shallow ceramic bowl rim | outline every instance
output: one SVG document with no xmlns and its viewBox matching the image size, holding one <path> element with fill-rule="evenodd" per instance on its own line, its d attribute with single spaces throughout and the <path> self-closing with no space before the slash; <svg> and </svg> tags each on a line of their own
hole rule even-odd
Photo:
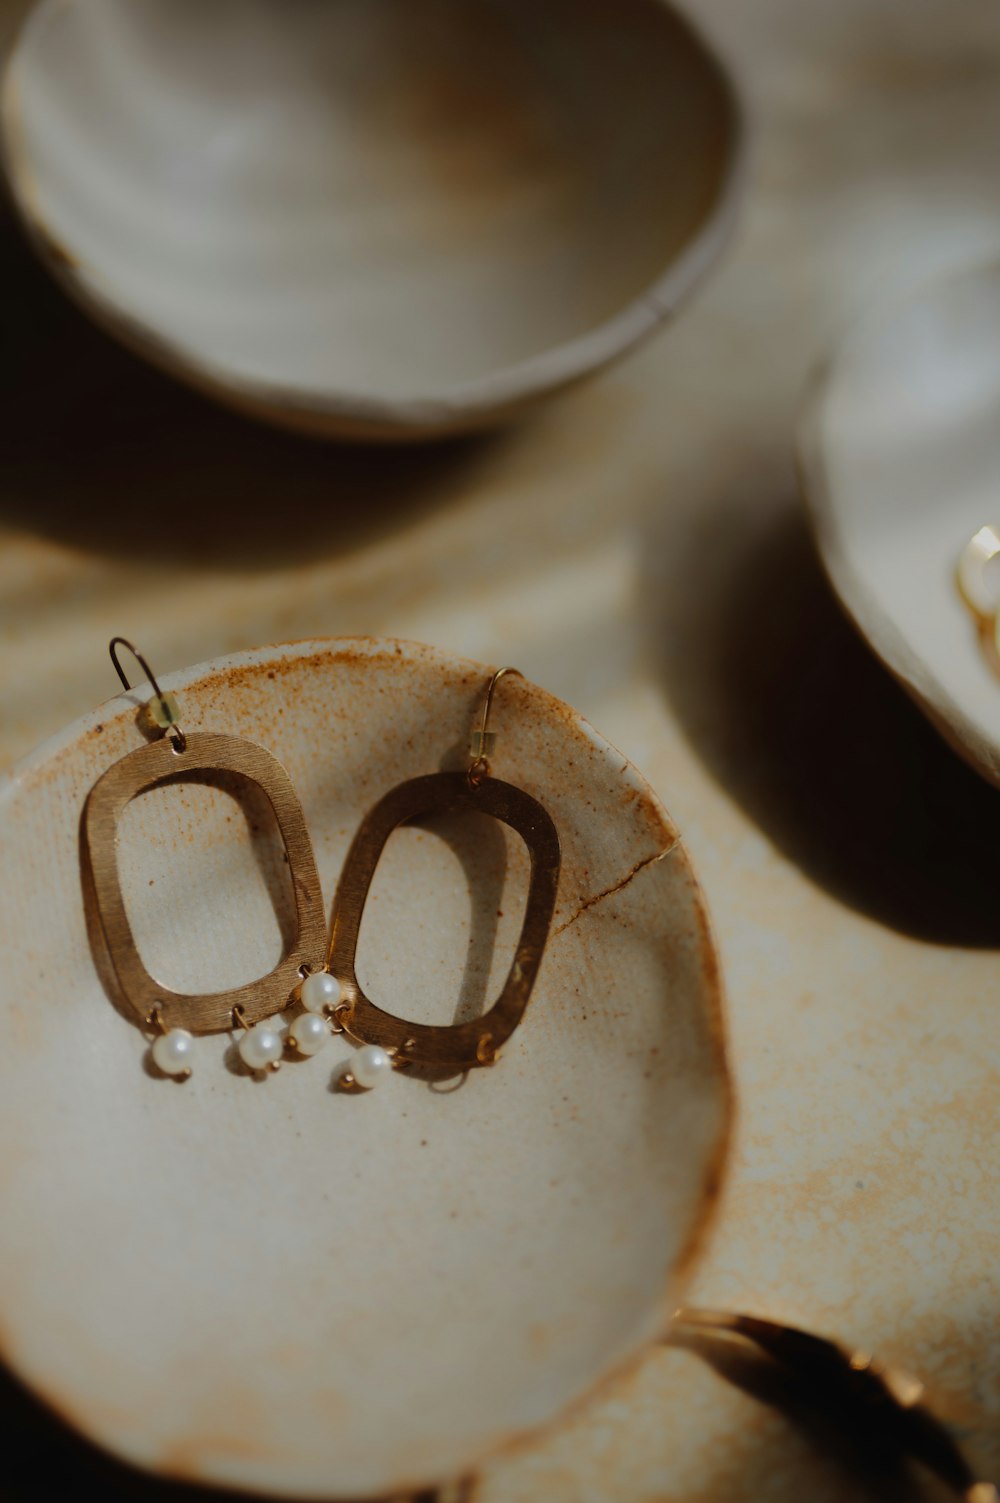
<svg viewBox="0 0 1000 1503">
<path fill-rule="evenodd" d="M 693 903 L 704 928 L 709 963 L 701 998 L 712 1050 L 719 1108 L 719 1124 L 712 1151 L 702 1169 L 700 1194 L 684 1232 L 678 1255 L 667 1273 L 665 1293 L 676 1305 L 693 1274 L 716 1220 L 729 1166 L 735 1108 L 733 1084 L 728 1058 L 725 1004 L 718 955 L 702 891 L 685 851 L 687 874 Z M 345 652 L 418 654 L 423 661 L 488 676 L 490 669 L 447 651 L 389 638 L 356 637 L 309 640 L 235 653 L 161 676 L 162 691 L 178 693 L 232 670 L 257 670 L 282 660 Z M 140 685 L 86 714 L 51 737 L 0 776 L 0 804 L 11 794 L 17 781 L 36 772 L 114 718 L 131 715 L 147 698 Z M 592 1380 L 585 1391 L 549 1419 L 509 1435 L 476 1462 L 482 1466 L 491 1456 L 523 1451 L 625 1374 L 636 1369 L 670 1325 L 668 1312 L 661 1331 Z M 530 691 L 550 703 L 559 715 L 569 713 L 575 725 L 600 749 L 614 756 L 623 773 L 637 779 L 662 830 L 672 835 L 672 850 L 680 841 L 657 796 L 624 755 L 618 752 L 582 716 L 533 683 Z M 91 1426 L 40 1393 L 42 1403 L 91 1442 L 117 1456 L 113 1444 L 93 1435 Z M 422 1479 L 412 1485 L 416 1491 L 429 1485 Z M 291 1492 L 288 1496 L 311 1496 L 315 1494 Z"/>
<path fill-rule="evenodd" d="M 909 695 L 950 748 L 987 781 L 1000 788 L 1000 750 L 965 713 L 938 674 L 926 671 L 893 621 L 889 619 L 869 590 L 857 579 L 845 555 L 826 474 L 821 435 L 823 409 L 835 381 L 840 361 L 857 343 L 886 328 L 925 299 L 1000 269 L 1000 262 L 994 257 L 955 267 L 936 276 L 922 278 L 897 290 L 885 303 L 858 313 L 850 320 L 831 350 L 815 365 L 804 387 L 796 430 L 795 456 L 799 490 L 822 569 L 842 608 L 874 656 Z"/>
<path fill-rule="evenodd" d="M 692 294 L 726 246 L 735 228 L 747 178 L 746 111 L 735 79 L 698 25 L 667 0 L 656 0 L 698 52 L 719 89 L 729 121 L 727 157 L 710 208 L 683 250 L 641 294 L 593 329 L 479 378 L 412 397 L 380 398 L 335 388 L 320 396 L 293 387 L 220 372 L 143 321 L 123 311 L 95 280 L 86 276 L 71 253 L 48 231 L 16 162 L 15 130 L 8 124 L 11 66 L 34 7 L 23 16 L 0 52 L 0 176 L 31 245 L 65 291 L 102 328 L 151 364 L 229 406 L 306 431 L 348 439 L 412 441 L 494 426 L 546 396 L 576 384 L 607 367 L 654 332 Z"/>
</svg>

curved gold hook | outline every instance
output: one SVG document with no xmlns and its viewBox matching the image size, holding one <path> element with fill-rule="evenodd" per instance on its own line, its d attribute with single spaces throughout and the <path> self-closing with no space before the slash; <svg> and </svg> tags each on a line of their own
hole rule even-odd
<svg viewBox="0 0 1000 1503">
<path fill-rule="evenodd" d="M 187 745 L 187 739 L 177 720 L 177 704 L 172 695 L 164 695 L 147 660 L 129 640 L 117 635 L 109 643 L 109 652 L 112 662 L 125 690 L 130 691 L 132 687 L 118 659 L 117 649 L 120 645 L 130 652 L 139 664 L 154 692 L 157 711 L 154 715 L 155 723 L 167 732 L 177 752 L 183 752 Z"/>
<path fill-rule="evenodd" d="M 478 787 L 490 773 L 490 765 L 487 753 L 492 749 L 489 728 L 490 719 L 496 687 L 503 677 L 510 674 L 523 678 L 523 674 L 516 668 L 508 666 L 499 669 L 492 676 L 488 684 L 480 730 L 473 735 L 473 757 L 468 770 L 468 781 L 473 788 Z"/>
</svg>

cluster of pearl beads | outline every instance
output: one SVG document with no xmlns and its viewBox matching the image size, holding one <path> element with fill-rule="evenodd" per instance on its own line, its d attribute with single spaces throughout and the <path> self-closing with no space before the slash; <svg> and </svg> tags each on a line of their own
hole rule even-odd
<svg viewBox="0 0 1000 1503">
<path fill-rule="evenodd" d="M 186 1079 L 192 1073 L 195 1045 L 194 1037 L 189 1031 L 181 1028 L 171 1028 L 158 1035 L 152 1044 L 151 1053 L 154 1064 L 164 1075 Z M 265 1021 L 245 1030 L 237 1048 L 241 1059 L 253 1071 L 278 1068 L 283 1051 L 283 1041 L 280 1034 Z"/>
<path fill-rule="evenodd" d="M 287 1039 L 302 1055 L 313 1055 L 324 1047 L 331 1033 L 327 1018 L 345 998 L 342 986 L 329 971 L 319 970 L 306 975 L 300 991 L 301 999 L 305 1012 L 292 1023 Z M 354 1083 L 365 1089 L 371 1089 L 391 1072 L 392 1062 L 388 1053 L 376 1045 L 365 1045 L 359 1049 L 351 1065 L 350 1076 Z"/>
<path fill-rule="evenodd" d="M 286 1036 L 288 1044 L 303 1056 L 310 1057 L 320 1052 L 331 1036 L 330 1016 L 343 998 L 342 986 L 327 970 L 311 972 L 304 978 L 300 993 L 305 1011 L 293 1021 Z M 253 1072 L 278 1069 L 284 1050 L 285 1040 L 270 1020 L 264 1020 L 245 1029 L 237 1047 L 240 1059 Z M 152 1044 L 152 1058 L 157 1068 L 165 1075 L 186 1079 L 191 1074 L 194 1055 L 194 1036 L 183 1028 L 170 1028 L 161 1032 Z M 366 1090 L 372 1089 L 392 1072 L 392 1057 L 380 1046 L 368 1044 L 358 1049 L 345 1080 Z"/>
<path fill-rule="evenodd" d="M 300 989 L 300 996 L 305 1011 L 292 1022 L 287 1035 L 288 1043 L 301 1054 L 308 1057 L 315 1055 L 326 1046 L 331 1034 L 328 1016 L 342 999 L 342 989 L 337 981 L 328 971 L 320 970 L 307 974 Z"/>
</svg>

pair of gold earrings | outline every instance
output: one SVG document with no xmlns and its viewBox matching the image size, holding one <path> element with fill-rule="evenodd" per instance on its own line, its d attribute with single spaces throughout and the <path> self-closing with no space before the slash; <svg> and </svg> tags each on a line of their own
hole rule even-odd
<svg viewBox="0 0 1000 1503">
<path fill-rule="evenodd" d="M 116 636 L 109 645 L 112 661 L 126 690 L 131 687 L 117 657 L 120 646 L 136 657 L 154 693 L 145 712 L 156 737 L 111 766 L 92 788 L 85 803 L 82 826 L 84 885 L 99 938 L 123 996 L 144 1026 L 154 1031 L 152 1059 L 164 1076 L 185 1077 L 191 1073 L 196 1035 L 241 1030 L 238 1050 L 245 1067 L 255 1072 L 278 1068 L 286 1043 L 304 1056 L 316 1055 L 335 1031 L 360 1046 L 343 1084 L 369 1089 L 393 1071 L 421 1065 L 445 1072 L 492 1064 L 522 1018 L 535 982 L 554 912 L 561 850 L 555 825 L 544 807 L 523 789 L 494 778 L 490 762 L 496 738 L 489 728 L 496 685 L 513 668 L 496 671 L 487 684 L 480 728 L 472 735 L 467 769 L 433 773 L 404 782 L 387 793 L 364 818 L 350 847 L 339 881 L 328 934 L 317 867 L 301 805 L 285 769 L 271 753 L 246 738 L 211 732 L 184 733 L 175 696 L 163 693 L 145 658 L 128 641 Z M 233 772 L 256 784 L 270 802 L 287 857 L 295 903 L 295 933 L 279 963 L 266 977 L 230 991 L 200 995 L 176 993 L 151 977 L 138 953 L 124 901 L 117 857 L 117 829 L 125 806 L 139 794 L 179 775 L 207 771 Z M 392 832 L 419 815 L 482 812 L 512 827 L 523 838 L 530 856 L 529 893 L 513 961 L 499 998 L 483 1016 L 459 1024 L 435 1026 L 409 1022 L 379 1008 L 363 991 L 356 976 L 356 951 L 365 904 L 378 861 Z M 284 1037 L 274 1024 L 276 1016 L 296 1002 L 303 1008 Z"/>
</svg>

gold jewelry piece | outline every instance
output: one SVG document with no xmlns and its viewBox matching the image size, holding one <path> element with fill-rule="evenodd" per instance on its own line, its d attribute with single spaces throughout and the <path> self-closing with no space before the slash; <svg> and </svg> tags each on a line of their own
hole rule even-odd
<svg viewBox="0 0 1000 1503">
<path fill-rule="evenodd" d="M 164 695 L 143 656 L 125 639 L 116 636 L 108 646 L 115 667 L 126 689 L 130 688 L 115 651 L 121 645 L 135 656 L 154 691 L 146 713 L 160 737 L 123 757 L 99 778 L 86 799 L 82 824 L 85 888 L 123 995 L 143 1025 L 160 1031 L 152 1046 L 153 1060 L 164 1073 L 179 1076 L 190 1073 L 193 1034 L 227 1031 L 236 1022 L 248 1032 L 239 1049 L 246 1064 L 258 1023 L 283 1009 L 314 958 L 324 951 L 326 928 L 319 877 L 301 806 L 286 771 L 273 755 L 248 739 L 215 733 L 185 734 L 180 725 L 180 709 L 173 695 Z M 135 796 L 171 778 L 205 769 L 236 773 L 257 785 L 270 802 L 287 855 L 296 911 L 295 937 L 276 967 L 264 978 L 228 991 L 208 994 L 179 994 L 155 980 L 147 971 L 137 949 L 122 894 L 117 855 L 117 829 L 123 809 Z M 269 1059 L 250 1068 L 264 1068 Z"/>
<path fill-rule="evenodd" d="M 869 1354 L 797 1328 L 749 1315 L 719 1310 L 682 1308 L 675 1312 L 667 1342 L 685 1346 L 695 1341 L 733 1340 L 754 1346 L 812 1389 L 816 1396 L 843 1414 L 855 1434 L 865 1423 L 900 1455 L 911 1457 L 928 1467 L 965 1503 L 1000 1503 L 995 1485 L 977 1479 L 946 1428 L 926 1404 L 924 1385 L 910 1374 L 878 1361 Z"/>
<path fill-rule="evenodd" d="M 977 621 L 984 649 L 996 670 L 1000 671 L 1000 563 L 995 562 L 1000 556 L 1000 528 L 988 525 L 980 528 L 968 542 L 959 559 L 956 571 L 956 582 L 962 598 Z"/>
<path fill-rule="evenodd" d="M 349 851 L 336 893 L 326 967 L 331 990 L 339 984 L 339 1000 L 332 1008 L 334 1025 L 362 1047 L 342 1084 L 369 1088 L 391 1070 L 416 1065 L 454 1071 L 495 1064 L 501 1049 L 521 1021 L 537 977 L 554 910 L 560 866 L 560 845 L 555 825 L 544 807 L 524 790 L 493 777 L 489 758 L 496 744 L 489 727 L 496 688 L 502 677 L 517 670 L 504 668 L 492 676 L 487 687 L 481 727 L 472 735 L 469 766 L 464 771 L 432 773 L 400 784 L 383 797 L 363 820 Z M 483 1017 L 453 1025 L 433 1026 L 409 1022 L 383 1010 L 366 996 L 356 977 L 356 951 L 366 900 L 379 859 L 391 834 L 404 822 L 424 814 L 485 813 L 517 830 L 528 848 L 531 864 L 528 898 L 513 961 L 499 998 Z"/>
<path fill-rule="evenodd" d="M 1000 576 L 995 586 L 991 587 L 987 573 L 988 567 L 1000 554 L 1000 529 L 988 525 L 980 528 L 967 543 L 959 559 L 957 567 L 957 586 L 966 604 L 981 623 L 993 623 L 1000 605 Z"/>
</svg>

